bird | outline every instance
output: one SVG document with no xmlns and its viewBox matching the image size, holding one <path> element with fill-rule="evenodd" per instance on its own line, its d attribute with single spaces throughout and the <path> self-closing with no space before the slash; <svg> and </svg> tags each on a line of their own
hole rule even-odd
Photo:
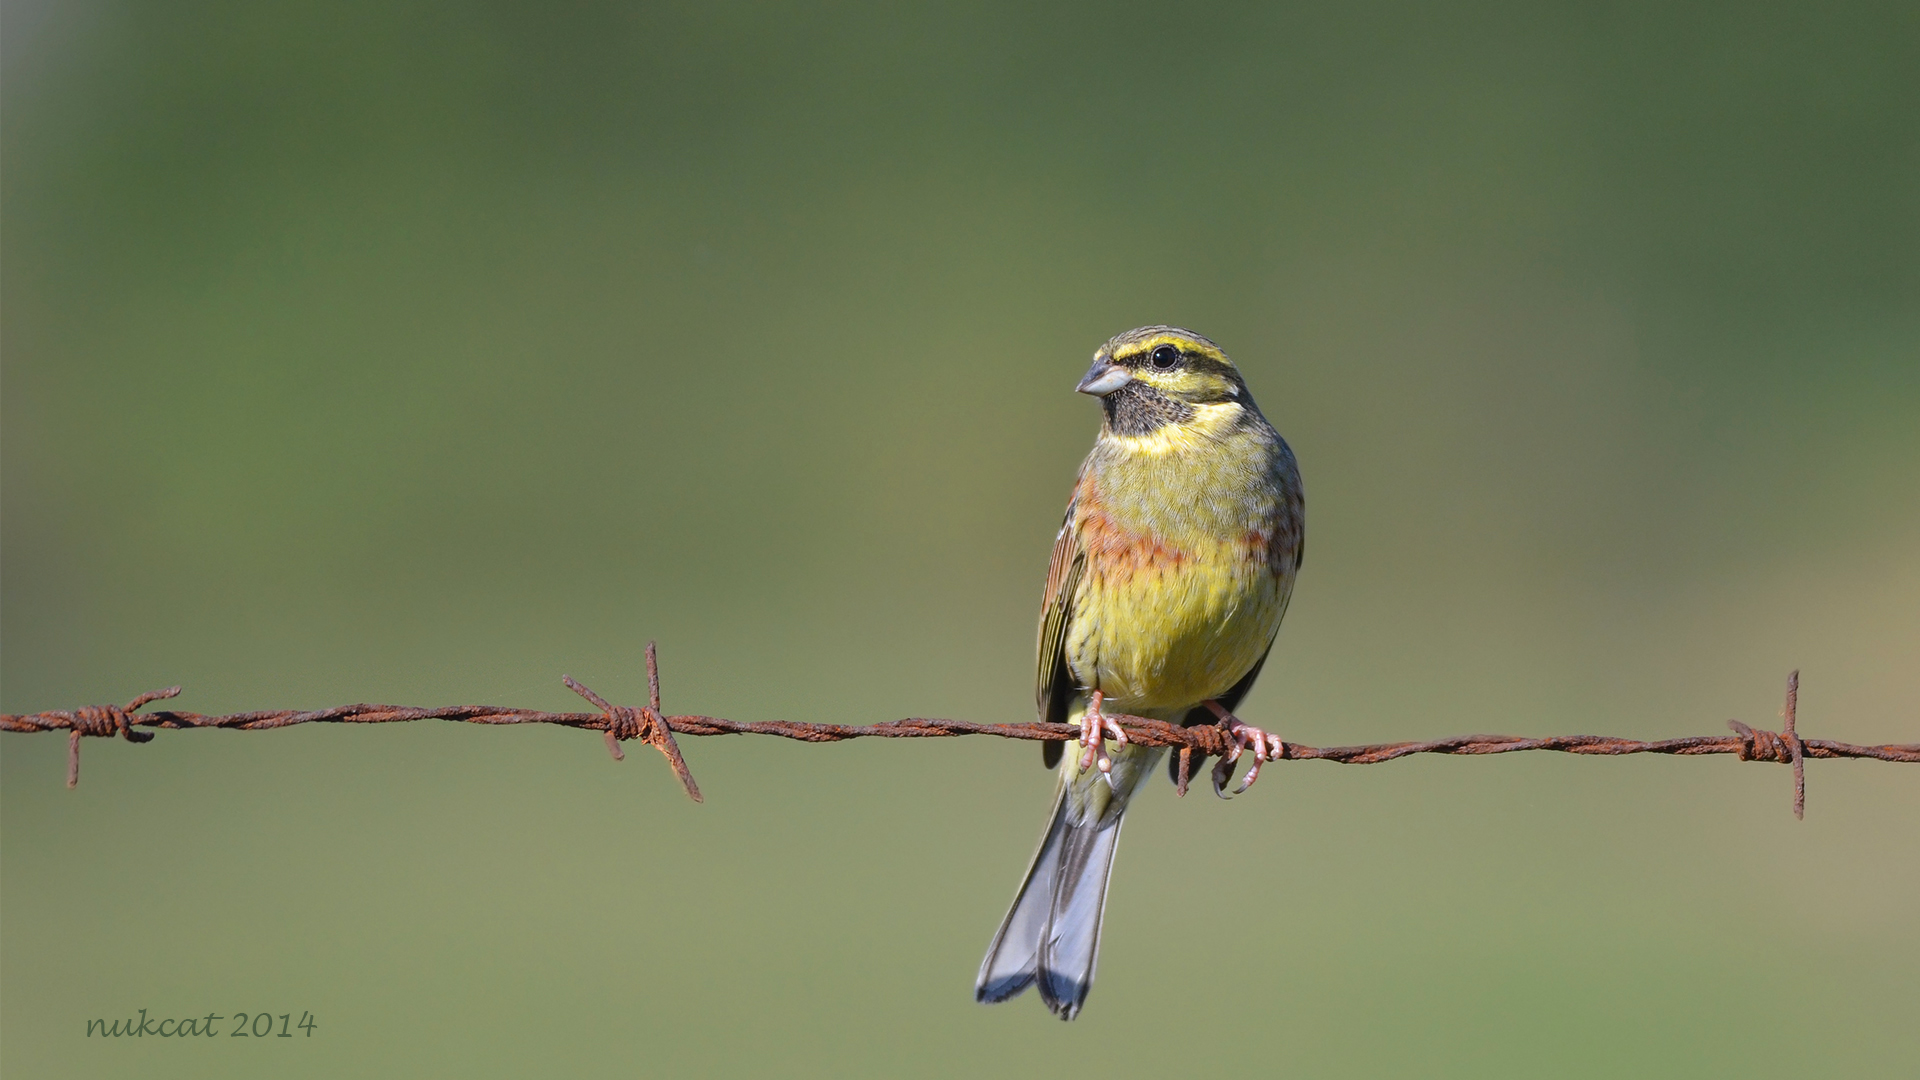
<svg viewBox="0 0 1920 1080">
<path fill-rule="evenodd" d="M 1037 654 L 1037 710 L 1041 721 L 1079 725 L 1078 748 L 1069 755 L 1060 741 L 1043 742 L 1045 764 L 1059 772 L 1051 814 L 1027 873 L 981 964 L 974 994 L 980 1003 L 1004 1002 L 1034 985 L 1048 1009 L 1062 1021 L 1077 1017 L 1095 974 L 1107 888 L 1123 818 L 1131 798 L 1166 750 L 1130 743 L 1115 716 L 1139 716 L 1182 725 L 1219 724 L 1228 733 L 1227 749 L 1210 774 L 1214 793 L 1224 798 L 1239 757 L 1253 760 L 1235 795 L 1257 780 L 1260 766 L 1284 753 L 1283 741 L 1233 715 L 1263 667 L 1287 608 L 1304 555 L 1304 492 L 1293 451 L 1257 407 L 1239 370 L 1220 346 L 1190 329 L 1154 324 L 1123 333 L 1102 344 L 1075 390 L 1099 398 L 1103 414 L 1099 435 L 1079 471 L 1052 553 L 1041 609 Z M 1185 773 L 1174 756 L 1167 765 L 1184 793 Z"/>
</svg>

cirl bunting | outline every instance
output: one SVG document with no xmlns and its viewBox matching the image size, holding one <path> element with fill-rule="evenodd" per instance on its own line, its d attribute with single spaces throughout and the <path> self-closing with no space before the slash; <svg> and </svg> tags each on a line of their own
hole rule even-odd
<svg viewBox="0 0 1920 1080">
<path fill-rule="evenodd" d="M 1239 371 L 1219 346 L 1194 331 L 1152 325 L 1119 335 L 1100 347 L 1077 390 L 1102 400 L 1102 430 L 1081 468 L 1054 548 L 1041 610 L 1037 672 L 1039 718 L 1079 725 L 1081 745 L 1063 756 L 1063 742 L 1044 743 L 1046 764 L 1060 769 L 1052 813 L 1033 861 L 980 967 L 975 999 L 999 1003 L 1034 985 L 1055 1015 L 1071 1020 L 1084 1005 L 1095 971 L 1106 891 L 1124 812 L 1132 795 L 1166 750 L 1130 744 L 1113 715 L 1141 716 L 1179 724 L 1218 723 L 1230 732 L 1232 747 L 1210 776 L 1220 795 L 1243 751 L 1253 760 L 1236 793 L 1255 781 L 1261 764 L 1281 755 L 1282 742 L 1232 715 L 1261 669 L 1286 609 L 1304 549 L 1303 490 L 1293 453 L 1255 404 Z"/>
</svg>

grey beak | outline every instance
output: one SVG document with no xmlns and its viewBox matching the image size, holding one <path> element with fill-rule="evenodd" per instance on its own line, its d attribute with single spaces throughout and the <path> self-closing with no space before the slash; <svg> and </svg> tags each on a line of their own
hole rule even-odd
<svg viewBox="0 0 1920 1080">
<path fill-rule="evenodd" d="M 1075 388 L 1077 392 L 1103 397 L 1118 390 L 1133 378 L 1128 370 L 1105 359 L 1097 359 L 1086 375 Z"/>
</svg>

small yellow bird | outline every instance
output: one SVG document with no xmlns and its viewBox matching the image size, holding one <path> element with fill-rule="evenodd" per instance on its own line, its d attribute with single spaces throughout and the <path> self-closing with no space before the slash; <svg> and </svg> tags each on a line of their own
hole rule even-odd
<svg viewBox="0 0 1920 1080">
<path fill-rule="evenodd" d="M 1223 797 L 1235 760 L 1249 749 L 1254 762 L 1235 794 L 1253 784 L 1261 764 L 1281 755 L 1282 742 L 1232 715 L 1258 675 L 1286 610 L 1304 549 L 1304 494 L 1293 453 L 1256 406 L 1237 368 L 1215 342 L 1189 330 L 1151 325 L 1119 335 L 1098 349 L 1078 391 L 1100 397 L 1105 415 L 1100 434 L 1080 470 L 1052 556 L 1040 619 L 1037 696 L 1041 720 L 1080 724 L 1082 752 L 1062 756 L 1062 742 L 1044 743 L 1047 766 L 1061 766 L 1053 811 L 1029 870 L 983 961 L 975 988 L 978 1002 L 1002 1002 L 1036 983 L 1049 1010 L 1069 1021 L 1083 1006 L 1094 975 L 1107 885 L 1128 798 L 1165 751 L 1131 744 L 1110 713 L 1188 724 L 1219 722 L 1231 732 L 1233 747 L 1212 771 L 1212 788 Z"/>
</svg>

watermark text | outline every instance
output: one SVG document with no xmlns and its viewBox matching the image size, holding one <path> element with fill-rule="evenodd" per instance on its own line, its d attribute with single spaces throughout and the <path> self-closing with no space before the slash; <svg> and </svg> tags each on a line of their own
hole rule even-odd
<svg viewBox="0 0 1920 1080">
<path fill-rule="evenodd" d="M 238 1012 L 230 1015 L 209 1013 L 204 1016 L 158 1018 L 149 1016 L 149 1010 L 142 1008 L 136 1017 L 87 1020 L 86 1037 L 123 1038 L 127 1037 L 186 1038 L 292 1038 L 297 1036 L 312 1037 L 318 1025 L 311 1012 L 302 1009 L 296 1021 L 294 1013 Z"/>
</svg>

